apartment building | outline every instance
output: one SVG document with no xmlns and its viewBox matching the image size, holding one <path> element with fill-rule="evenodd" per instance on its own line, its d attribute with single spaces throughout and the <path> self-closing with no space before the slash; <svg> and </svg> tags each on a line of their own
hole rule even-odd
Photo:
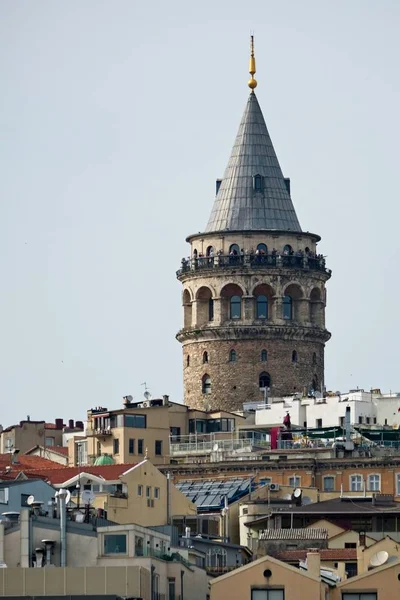
<svg viewBox="0 0 400 600">
<path fill-rule="evenodd" d="M 191 409 L 184 405 L 172 402 L 167 395 L 160 399 L 149 399 L 134 403 L 129 397 L 125 397 L 122 409 L 112 410 L 102 407 L 91 408 L 87 414 L 87 422 L 86 439 L 77 436 L 69 442 L 70 456 L 70 464 L 92 464 L 102 456 L 106 456 L 116 463 L 136 463 L 146 456 L 156 464 L 168 464 L 170 460 L 170 442 L 177 443 L 185 441 L 191 436 L 209 436 L 213 434 L 218 438 L 231 437 L 238 425 L 246 422 L 244 417 L 224 411 L 215 411 L 209 412 Z"/>
<path fill-rule="evenodd" d="M 28 417 L 26 420 L 22 420 L 19 424 L 13 425 L 6 428 L 1 432 L 0 441 L 0 453 L 3 454 L 17 449 L 20 454 L 24 454 L 33 448 L 38 446 L 51 447 L 63 447 L 63 435 L 68 432 L 71 435 L 80 433 L 84 430 L 83 422 L 79 421 L 75 424 L 73 420 L 69 420 L 68 425 L 63 424 L 63 419 L 56 419 L 54 423 L 48 423 L 43 420 L 37 421 L 32 420 Z"/>
</svg>

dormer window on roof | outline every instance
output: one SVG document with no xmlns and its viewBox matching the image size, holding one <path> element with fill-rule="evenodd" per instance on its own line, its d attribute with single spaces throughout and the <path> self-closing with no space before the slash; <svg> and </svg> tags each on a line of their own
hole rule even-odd
<svg viewBox="0 0 400 600">
<path fill-rule="evenodd" d="M 264 190 L 264 177 L 259 174 L 258 174 L 253 177 L 253 190 L 256 192 L 263 192 Z"/>
</svg>

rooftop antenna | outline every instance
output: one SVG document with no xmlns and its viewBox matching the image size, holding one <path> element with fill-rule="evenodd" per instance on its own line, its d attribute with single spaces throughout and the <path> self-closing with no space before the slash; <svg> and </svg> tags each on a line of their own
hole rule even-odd
<svg viewBox="0 0 400 600">
<path fill-rule="evenodd" d="M 257 86 L 257 82 L 254 77 L 254 75 L 256 72 L 256 64 L 254 52 L 254 35 L 250 35 L 250 53 L 249 72 L 251 76 L 250 81 L 249 79 L 248 84 L 249 88 L 253 91 L 251 92 L 254 93 L 254 90 Z"/>
</svg>

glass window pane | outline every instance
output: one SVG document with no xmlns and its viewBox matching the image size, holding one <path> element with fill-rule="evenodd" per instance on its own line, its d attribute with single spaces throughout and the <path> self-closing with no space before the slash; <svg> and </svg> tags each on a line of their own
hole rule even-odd
<svg viewBox="0 0 400 600">
<path fill-rule="evenodd" d="M 268 590 L 268 600 L 284 600 L 284 591 L 282 590 Z"/>
<path fill-rule="evenodd" d="M 252 600 L 268 600 L 268 590 L 252 590 Z"/>
<path fill-rule="evenodd" d="M 126 554 L 126 535 L 120 535 L 114 534 L 116 535 L 104 535 L 104 554 Z"/>
<path fill-rule="evenodd" d="M 284 296 L 283 299 L 283 318 L 286 319 L 292 319 L 292 298 L 289 296 Z"/>
<path fill-rule="evenodd" d="M 265 296 L 258 296 L 257 299 L 257 309 L 256 311 L 257 319 L 267 319 L 268 317 L 268 304 L 267 297 Z"/>
<path fill-rule="evenodd" d="M 230 318 L 233 319 L 240 319 L 241 317 L 241 297 L 239 296 L 232 296 L 230 300 Z"/>
</svg>

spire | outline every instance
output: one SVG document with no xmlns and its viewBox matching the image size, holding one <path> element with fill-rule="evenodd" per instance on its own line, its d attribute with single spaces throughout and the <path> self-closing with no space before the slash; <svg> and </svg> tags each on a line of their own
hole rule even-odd
<svg viewBox="0 0 400 600">
<path fill-rule="evenodd" d="M 255 73 L 254 40 L 251 36 L 251 53 L 249 70 L 251 77 L 249 84 L 251 91 L 224 176 L 220 184 L 211 214 L 205 232 L 229 230 L 283 230 L 302 231 L 290 196 L 289 181 L 284 178 L 256 96 L 254 92 L 257 82 L 253 77 Z"/>
<path fill-rule="evenodd" d="M 254 53 L 254 37 L 255 36 L 251 35 L 251 43 L 250 50 L 251 50 L 249 66 L 249 72 L 251 76 L 251 77 L 248 83 L 249 88 L 253 91 L 257 86 L 257 82 L 254 78 L 254 76 L 256 72 L 256 65 Z"/>
</svg>

